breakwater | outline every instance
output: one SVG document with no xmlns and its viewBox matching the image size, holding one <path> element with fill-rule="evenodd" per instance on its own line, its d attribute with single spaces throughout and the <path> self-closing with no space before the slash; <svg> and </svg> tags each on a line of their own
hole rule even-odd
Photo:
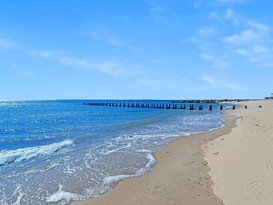
<svg viewBox="0 0 273 205">
<path fill-rule="evenodd" d="M 154 103 L 134 103 L 116 102 L 83 102 L 83 105 L 90 106 L 99 106 L 118 107 L 137 108 L 144 108 L 163 109 L 183 110 L 204 110 L 204 102 L 202 102 L 202 104 L 195 102 L 191 103 L 193 104 L 187 102 L 185 103 L 170 103 L 164 104 Z M 214 110 L 212 104 L 209 104 L 208 109 L 210 111 Z M 218 109 L 221 110 L 223 110 L 223 105 L 221 104 L 220 103 Z M 215 104 L 217 102 L 210 102 Z M 233 109 L 235 109 L 235 106 L 233 106 Z"/>
</svg>

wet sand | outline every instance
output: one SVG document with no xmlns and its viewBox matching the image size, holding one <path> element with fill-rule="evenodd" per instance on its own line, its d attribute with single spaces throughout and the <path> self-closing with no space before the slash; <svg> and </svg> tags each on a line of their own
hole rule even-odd
<svg viewBox="0 0 273 205">
<path fill-rule="evenodd" d="M 159 152 L 155 154 L 157 160 L 157 164 L 152 170 L 152 171 L 141 177 L 126 180 L 121 182 L 111 191 L 96 198 L 79 202 L 73 202 L 74 205 L 107 205 L 111 204 L 116 205 L 176 205 L 180 204 L 187 205 L 213 205 L 215 204 L 220 205 L 224 203 L 213 193 L 212 185 L 213 184 L 208 173 L 209 169 L 206 162 L 203 157 L 203 152 L 201 146 L 220 136 L 227 134 L 235 124 L 235 117 L 228 113 L 231 111 L 225 112 L 226 125 L 225 127 L 209 132 L 183 137 L 170 144 L 165 148 Z"/>
</svg>

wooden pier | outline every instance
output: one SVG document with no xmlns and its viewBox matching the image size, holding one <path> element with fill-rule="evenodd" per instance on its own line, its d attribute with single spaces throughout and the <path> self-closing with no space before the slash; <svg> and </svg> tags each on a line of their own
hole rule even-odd
<svg viewBox="0 0 273 205">
<path fill-rule="evenodd" d="M 205 109 L 204 108 L 203 104 L 200 105 L 200 103 L 190 104 L 188 105 L 190 106 L 186 107 L 186 104 L 170 103 L 165 104 L 161 104 L 155 103 L 157 104 L 149 103 L 135 103 L 115 102 L 83 102 L 83 105 L 92 106 L 103 106 L 114 107 L 141 108 L 159 109 L 163 109 L 182 110 L 192 110 L 190 111 L 197 110 L 201 111 Z M 213 110 L 213 105 L 211 104 L 208 105 L 208 110 L 211 111 Z M 218 110 L 223 110 L 223 106 L 221 103 L 218 108 Z M 232 109 L 235 109 L 235 105 L 233 105 Z"/>
</svg>

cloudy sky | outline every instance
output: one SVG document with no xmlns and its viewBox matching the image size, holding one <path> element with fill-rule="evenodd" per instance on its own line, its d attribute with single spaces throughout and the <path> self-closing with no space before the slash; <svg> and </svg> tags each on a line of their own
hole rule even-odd
<svg viewBox="0 0 273 205">
<path fill-rule="evenodd" d="M 0 100 L 74 99 L 185 99 L 228 98 L 262 98 L 273 92 L 273 37 L 272 33 L 273 23 L 273 2 L 269 0 L 109 0 L 31 0 L 24 1 L 18 0 L 6 1 L 2 0 L 0 6 Z"/>
</svg>

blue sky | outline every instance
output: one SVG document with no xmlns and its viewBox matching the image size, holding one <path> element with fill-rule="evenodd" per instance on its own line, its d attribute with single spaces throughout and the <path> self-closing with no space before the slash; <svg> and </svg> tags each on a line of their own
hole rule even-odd
<svg viewBox="0 0 273 205">
<path fill-rule="evenodd" d="M 18 0 L 6 1 L 2 0 L 0 4 L 0 100 L 74 99 L 180 99 L 263 98 L 273 91 L 273 40 L 272 36 L 273 20 L 273 4 L 271 0 L 140 0 L 131 1 L 123 0 Z"/>
</svg>

